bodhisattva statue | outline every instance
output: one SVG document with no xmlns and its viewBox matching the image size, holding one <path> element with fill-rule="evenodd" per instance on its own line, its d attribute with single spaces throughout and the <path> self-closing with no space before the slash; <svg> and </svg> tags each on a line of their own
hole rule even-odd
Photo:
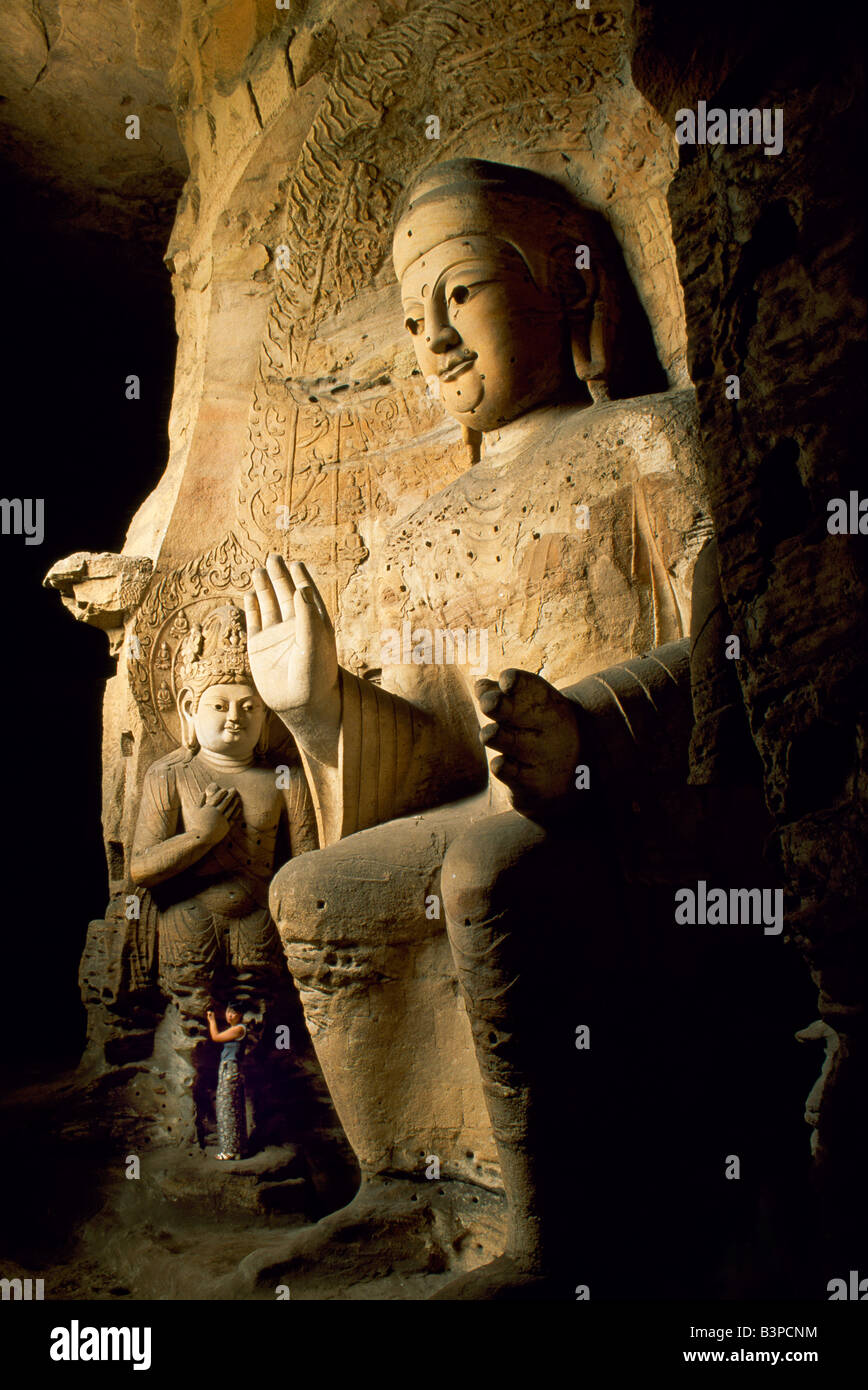
<svg viewBox="0 0 868 1390">
<path fill-rule="evenodd" d="M 459 159 L 429 169 L 406 194 L 394 232 L 394 264 L 420 369 L 481 459 L 407 518 L 388 539 L 374 585 L 383 658 L 380 684 L 339 668 L 330 616 L 305 565 L 271 556 L 246 599 L 251 665 L 257 688 L 294 735 L 306 766 L 325 848 L 280 870 L 270 898 L 333 1100 L 362 1163 L 389 1126 L 396 1140 L 380 1171 L 421 1173 L 430 1154 L 439 1154 L 443 1175 L 462 1176 L 462 1116 L 449 1139 L 437 1119 L 449 1098 L 450 1041 L 410 1033 L 421 960 L 442 925 L 425 905 L 442 898 L 455 973 L 463 991 L 508 1205 L 507 1251 L 492 1264 L 463 1275 L 438 1297 L 572 1297 L 582 1277 L 581 1214 L 596 1200 L 589 1157 L 607 1142 L 592 1073 L 576 1042 L 585 1025 L 599 1050 L 619 1030 L 612 961 L 629 946 L 630 924 L 619 906 L 621 881 L 666 881 L 679 847 L 677 825 L 692 720 L 688 641 L 692 571 L 710 532 L 699 483 L 692 391 L 660 391 L 656 361 L 642 383 L 644 338 L 616 249 L 597 220 L 550 181 L 521 169 Z M 474 685 L 467 643 L 486 632 L 489 676 Z M 410 652 L 383 635 L 409 629 Z"/>
<path fill-rule="evenodd" d="M 243 612 L 231 603 L 215 609 L 202 625 L 194 624 L 180 653 L 178 706 L 185 746 L 154 762 L 145 777 L 134 840 L 131 868 L 133 882 L 149 889 L 158 911 L 159 978 L 162 989 L 176 1003 L 191 1050 L 205 1037 L 204 1019 L 212 997 L 229 996 L 261 1026 L 266 1011 L 283 986 L 285 971 L 279 939 L 268 906 L 268 887 L 276 865 L 317 846 L 315 824 L 303 771 L 287 764 L 279 776 L 267 761 L 268 713 L 250 672 Z"/>
</svg>

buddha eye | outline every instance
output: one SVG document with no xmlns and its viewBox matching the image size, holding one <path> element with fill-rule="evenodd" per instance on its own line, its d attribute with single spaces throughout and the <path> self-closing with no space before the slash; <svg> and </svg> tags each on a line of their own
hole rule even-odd
<svg viewBox="0 0 868 1390">
<path fill-rule="evenodd" d="M 469 291 L 466 285 L 458 285 L 453 288 L 449 297 L 450 301 L 459 305 L 465 303 L 469 296 Z"/>
<path fill-rule="evenodd" d="M 408 318 L 405 322 L 405 326 L 411 335 L 418 335 L 422 330 L 425 322 L 421 319 Z"/>
</svg>

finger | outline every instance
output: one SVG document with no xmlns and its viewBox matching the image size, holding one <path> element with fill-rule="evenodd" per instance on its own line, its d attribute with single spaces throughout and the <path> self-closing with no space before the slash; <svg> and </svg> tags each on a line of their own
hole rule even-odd
<svg viewBox="0 0 868 1390">
<path fill-rule="evenodd" d="M 286 620 L 294 616 L 294 608 L 293 599 L 295 587 L 282 555 L 271 554 L 267 557 L 266 566 L 279 607 L 282 620 Z"/>
<path fill-rule="evenodd" d="M 495 723 L 487 726 L 480 731 L 479 738 L 483 746 L 498 750 L 522 767 L 531 767 L 539 765 L 545 761 L 548 741 L 535 730 L 515 730 L 502 724 Z"/>
<path fill-rule="evenodd" d="M 525 670 L 510 668 L 500 673 L 498 685 L 506 700 L 512 702 L 513 708 L 524 717 L 538 715 L 561 698 L 555 688 L 541 677 Z"/>
<path fill-rule="evenodd" d="M 477 700 L 481 700 L 484 695 L 491 691 L 495 691 L 499 690 L 498 682 L 485 678 L 474 681 L 474 692 Z"/>
<path fill-rule="evenodd" d="M 271 580 L 266 570 L 261 566 L 254 569 L 253 580 L 258 598 L 261 615 L 262 627 L 264 629 L 281 621 L 280 611 Z"/>
<path fill-rule="evenodd" d="M 323 599 L 307 569 L 306 565 L 301 562 L 292 562 L 290 566 L 290 572 L 295 585 L 305 603 L 315 611 L 328 631 L 333 631 L 331 619 Z"/>
<path fill-rule="evenodd" d="M 248 639 L 261 631 L 262 624 L 259 603 L 256 594 L 248 592 L 244 594 L 244 604 L 246 619 L 246 627 Z"/>
<path fill-rule="evenodd" d="M 500 726 L 507 727 L 517 731 L 526 731 L 530 733 L 537 733 L 542 731 L 539 723 L 525 723 L 515 718 L 516 708 L 516 702 L 511 696 L 503 694 L 498 688 L 482 697 L 479 701 L 480 710 L 485 714 L 496 720 Z M 532 717 L 535 711 L 531 710 L 522 710 L 522 714 Z"/>
<path fill-rule="evenodd" d="M 492 683 L 491 688 L 485 692 L 479 697 L 478 701 L 480 709 L 483 713 L 492 716 L 497 715 L 504 700 L 503 695 L 496 683 Z"/>
<path fill-rule="evenodd" d="M 522 772 L 521 766 L 513 760 L 504 756 L 498 756 L 491 762 L 491 772 L 496 778 L 511 786 L 521 782 Z"/>
</svg>

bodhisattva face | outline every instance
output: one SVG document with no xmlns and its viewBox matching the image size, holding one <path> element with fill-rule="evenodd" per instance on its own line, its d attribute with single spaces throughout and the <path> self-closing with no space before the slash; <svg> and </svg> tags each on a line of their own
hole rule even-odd
<svg viewBox="0 0 868 1390">
<path fill-rule="evenodd" d="M 261 733 L 266 713 L 264 704 L 255 689 L 247 683 L 213 685 L 204 691 L 194 709 L 194 700 L 188 697 L 184 704 L 184 713 L 192 722 L 200 747 L 205 750 L 241 760 L 248 758 L 255 748 Z"/>
<path fill-rule="evenodd" d="M 427 381 L 438 380 L 440 396 L 448 413 L 464 426 L 483 432 L 500 427 L 537 406 L 550 403 L 576 387 L 570 364 L 562 304 L 536 287 L 522 258 L 512 246 L 487 235 L 449 238 L 409 265 L 400 284 L 406 325 L 413 338 L 417 361 Z"/>
</svg>

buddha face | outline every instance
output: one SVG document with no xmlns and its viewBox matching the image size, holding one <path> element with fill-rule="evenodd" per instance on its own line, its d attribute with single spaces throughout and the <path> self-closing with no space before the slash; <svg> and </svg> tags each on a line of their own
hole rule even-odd
<svg viewBox="0 0 868 1390">
<path fill-rule="evenodd" d="M 406 328 L 411 333 L 418 363 L 428 383 L 438 382 L 439 394 L 448 413 L 465 426 L 483 432 L 495 429 L 534 408 L 557 399 L 571 380 L 564 314 L 559 302 L 536 287 L 522 258 L 513 247 L 488 235 L 449 238 L 408 266 L 401 283 Z"/>
<path fill-rule="evenodd" d="M 252 685 L 246 683 L 214 685 L 205 690 L 195 706 L 194 697 L 188 696 L 183 702 L 184 715 L 192 722 L 199 745 L 204 750 L 241 760 L 249 757 L 255 748 L 263 728 L 266 713 L 263 701 Z"/>
</svg>

